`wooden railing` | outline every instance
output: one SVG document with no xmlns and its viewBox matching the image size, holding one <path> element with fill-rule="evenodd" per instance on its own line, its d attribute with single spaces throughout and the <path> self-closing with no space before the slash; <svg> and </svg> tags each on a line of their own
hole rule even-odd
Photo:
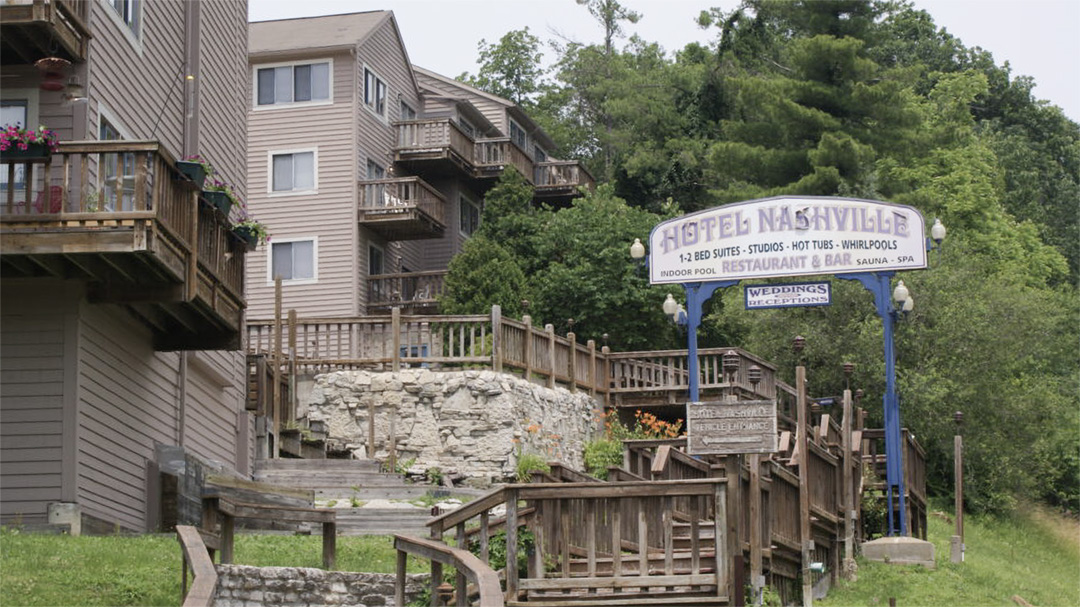
<svg viewBox="0 0 1080 607">
<path fill-rule="evenodd" d="M 539 193 L 548 190 L 576 189 L 582 187 L 590 189 L 595 188 L 595 182 L 592 176 L 579 161 L 545 161 L 535 163 L 533 182 Z"/>
<path fill-rule="evenodd" d="M 394 547 L 397 552 L 395 599 L 395 605 L 405 605 L 405 590 L 407 555 L 412 555 L 427 559 L 432 563 L 432 583 L 431 596 L 433 605 L 438 604 L 438 589 L 442 576 L 441 565 L 448 565 L 455 568 L 457 573 L 454 591 L 458 595 L 457 605 L 468 605 L 466 598 L 469 594 L 468 582 L 471 582 L 475 590 L 476 604 L 485 607 L 501 607 L 505 604 L 501 586 L 497 574 L 489 565 L 466 550 L 451 547 L 441 542 L 400 535 L 394 535 Z"/>
<path fill-rule="evenodd" d="M 528 599 L 549 598 L 574 589 L 605 592 L 609 605 L 624 599 L 628 601 L 657 599 L 649 590 L 658 587 L 679 587 L 698 594 L 707 593 L 718 603 L 727 600 L 730 575 L 726 538 L 727 488 L 725 479 L 602 483 L 547 483 L 506 485 L 428 523 L 433 540 L 440 540 L 452 529 L 457 549 L 476 548 L 481 562 L 488 562 L 491 538 L 497 528 L 505 531 L 506 568 L 502 571 L 507 599 L 514 601 L 524 594 Z M 519 528 L 526 527 L 532 532 L 536 548 L 528 559 L 527 572 L 523 577 L 517 569 Z M 492 517 L 490 510 L 499 506 L 505 507 L 505 517 Z M 687 503 L 684 509 L 674 507 L 677 499 Z M 441 572 L 433 569 L 432 580 L 440 579 Z"/>
<path fill-rule="evenodd" d="M 481 173 L 493 169 L 501 171 L 505 166 L 514 166 L 525 178 L 529 182 L 533 182 L 533 162 L 529 155 L 508 138 L 488 138 L 476 140 L 474 164 Z"/>
<path fill-rule="evenodd" d="M 205 205 L 197 204 L 197 188 L 176 170 L 174 160 L 158 141 L 89 141 L 63 143 L 48 159 L 34 161 L 3 161 L 0 168 L 7 176 L 7 185 L 0 207 L 0 226 L 6 234 L 31 239 L 42 231 L 65 233 L 90 239 L 79 246 L 80 253 L 117 252 L 111 240 L 96 251 L 93 239 L 124 230 L 152 230 L 153 237 L 141 236 L 130 241 L 152 247 L 186 284 L 189 297 L 202 296 L 213 309 L 221 308 L 225 318 L 239 318 L 239 310 L 244 306 L 243 293 L 244 249 L 229 236 L 227 219 Z M 28 241 L 32 253 L 35 243 Z"/>
<path fill-rule="evenodd" d="M 371 275 L 367 281 L 368 300 L 367 304 L 370 309 L 387 309 L 393 306 L 401 306 L 407 311 L 437 306 L 438 298 L 443 294 L 446 271 L 431 271 L 429 272 L 417 272 Z"/>
<path fill-rule="evenodd" d="M 398 133 L 396 151 L 402 157 L 435 153 L 449 152 L 468 164 L 474 160 L 474 141 L 455 122 L 448 118 L 439 119 L 422 119 L 395 123 Z"/>
<path fill-rule="evenodd" d="M 430 220 L 442 226 L 446 223 L 446 202 L 445 197 L 425 181 L 418 177 L 405 177 L 388 179 L 366 180 L 360 181 L 360 203 L 361 221 L 387 221 L 395 216 L 415 211 L 421 213 Z"/>
<path fill-rule="evenodd" d="M 0 20 L 5 28 L 25 26 L 33 28 L 24 38 L 28 43 L 17 47 L 20 59 L 29 63 L 38 58 L 60 54 L 75 62 L 85 61 L 88 43 L 91 37 L 87 24 L 90 0 L 6 0 L 0 7 Z M 5 56 L 5 63 L 14 63 L 13 58 Z M 42 24 L 46 25 L 45 36 L 39 28 Z"/>
<path fill-rule="evenodd" d="M 212 559 L 197 528 L 186 525 L 176 525 L 177 537 L 182 549 L 182 585 L 181 590 L 183 607 L 211 607 L 215 601 L 215 593 L 217 582 L 217 573 Z M 193 578 L 189 591 L 187 574 L 189 567 L 192 572 Z"/>
</svg>

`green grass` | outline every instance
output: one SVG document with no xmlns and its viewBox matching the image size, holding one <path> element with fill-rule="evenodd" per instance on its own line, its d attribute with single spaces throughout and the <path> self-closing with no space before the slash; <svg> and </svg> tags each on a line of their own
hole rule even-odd
<svg viewBox="0 0 1080 607">
<path fill-rule="evenodd" d="M 79 537 L 22 534 L 16 529 L 0 529 L 0 606 L 49 606 L 178 605 L 180 601 L 180 547 L 174 535 Z M 239 534 L 236 538 L 234 563 L 263 566 L 321 567 L 321 536 L 260 535 Z M 395 572 L 396 555 L 390 536 L 340 536 L 337 540 L 337 561 L 339 570 L 387 573 Z M 407 570 L 412 573 L 428 572 L 427 562 L 410 557 Z"/>
<path fill-rule="evenodd" d="M 950 538 L 956 526 L 942 515 L 930 515 L 927 538 L 934 543 L 937 568 L 934 572 L 918 566 L 896 566 L 859 560 L 858 580 L 854 584 L 842 582 L 831 590 L 828 597 L 814 603 L 826 607 L 854 606 L 863 607 L 886 606 L 893 597 L 899 607 L 930 606 L 960 606 L 964 607 L 1003 606 L 1017 607 L 1011 597 L 1015 595 L 1038 607 L 1074 607 L 1080 604 L 1080 537 L 1076 521 L 1028 507 L 1009 517 L 965 516 L 966 562 L 956 564 L 950 563 Z"/>
</svg>

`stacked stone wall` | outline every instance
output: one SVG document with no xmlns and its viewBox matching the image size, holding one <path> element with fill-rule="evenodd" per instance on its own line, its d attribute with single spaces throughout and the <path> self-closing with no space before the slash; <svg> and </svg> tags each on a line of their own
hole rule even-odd
<svg viewBox="0 0 1080 607">
<path fill-rule="evenodd" d="M 395 574 L 383 574 L 327 571 L 312 568 L 258 567 L 236 565 L 216 565 L 219 576 L 214 607 L 319 607 L 327 605 L 358 605 L 374 607 L 394 605 Z M 406 602 L 412 601 L 428 584 L 429 574 L 409 574 L 406 583 Z"/>
<path fill-rule="evenodd" d="M 415 469 L 439 468 L 444 475 L 468 478 L 475 484 L 504 481 L 514 476 L 520 454 L 534 454 L 548 460 L 557 460 L 581 470 L 584 445 L 597 432 L 597 402 L 586 393 L 547 388 L 511 375 L 488 371 L 436 372 L 425 368 L 395 372 L 341 371 L 316 376 L 307 404 L 307 418 L 326 422 L 329 441 L 338 443 L 362 458 L 367 456 L 370 410 L 374 406 L 376 456 L 383 459 L 388 455 L 390 431 L 393 424 L 398 462 L 413 459 Z"/>
</svg>

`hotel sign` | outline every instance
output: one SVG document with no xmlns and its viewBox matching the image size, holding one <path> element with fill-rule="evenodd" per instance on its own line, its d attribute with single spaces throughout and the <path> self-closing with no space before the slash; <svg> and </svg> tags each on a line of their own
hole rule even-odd
<svg viewBox="0 0 1080 607">
<path fill-rule="evenodd" d="M 692 402 L 687 404 L 687 435 L 688 453 L 692 455 L 725 454 L 772 453 L 777 450 L 777 406 L 775 400 L 758 400 L 760 401 Z"/>
<path fill-rule="evenodd" d="M 657 225 L 649 237 L 650 282 L 654 284 L 699 282 L 845 273 L 921 269 L 927 266 L 925 224 L 921 214 L 913 207 L 867 200 L 827 197 L 776 197 L 726 205 L 668 220 Z"/>
</svg>

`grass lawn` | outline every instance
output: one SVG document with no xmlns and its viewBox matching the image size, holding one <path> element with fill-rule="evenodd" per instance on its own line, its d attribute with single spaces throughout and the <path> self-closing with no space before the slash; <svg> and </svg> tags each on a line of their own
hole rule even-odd
<svg viewBox="0 0 1080 607">
<path fill-rule="evenodd" d="M 180 546 L 174 535 L 78 537 L 22 534 L 15 529 L 5 528 L 0 531 L 0 606 L 49 606 L 180 605 Z M 321 567 L 321 536 L 260 535 L 237 534 L 234 562 L 247 565 Z M 390 536 L 340 536 L 337 541 L 337 562 L 340 570 L 394 573 L 396 557 Z M 429 571 L 427 563 L 410 558 L 409 571 L 416 574 Z"/>
<path fill-rule="evenodd" d="M 842 582 L 831 590 L 827 598 L 815 603 L 827 607 L 852 606 L 864 607 L 885 606 L 895 597 L 898 607 L 931 606 L 981 607 L 986 606 L 1018 606 L 1011 598 L 1017 596 L 1038 607 L 1075 607 L 1080 605 L 1080 527 L 1076 520 L 1068 519 L 1035 507 L 1026 507 L 1009 517 L 965 516 L 966 562 L 956 564 L 950 563 L 950 539 L 956 525 L 941 514 L 929 516 L 928 539 L 934 543 L 937 569 L 932 572 L 918 566 L 896 566 L 859 560 L 858 581 L 853 584 Z"/>
</svg>

